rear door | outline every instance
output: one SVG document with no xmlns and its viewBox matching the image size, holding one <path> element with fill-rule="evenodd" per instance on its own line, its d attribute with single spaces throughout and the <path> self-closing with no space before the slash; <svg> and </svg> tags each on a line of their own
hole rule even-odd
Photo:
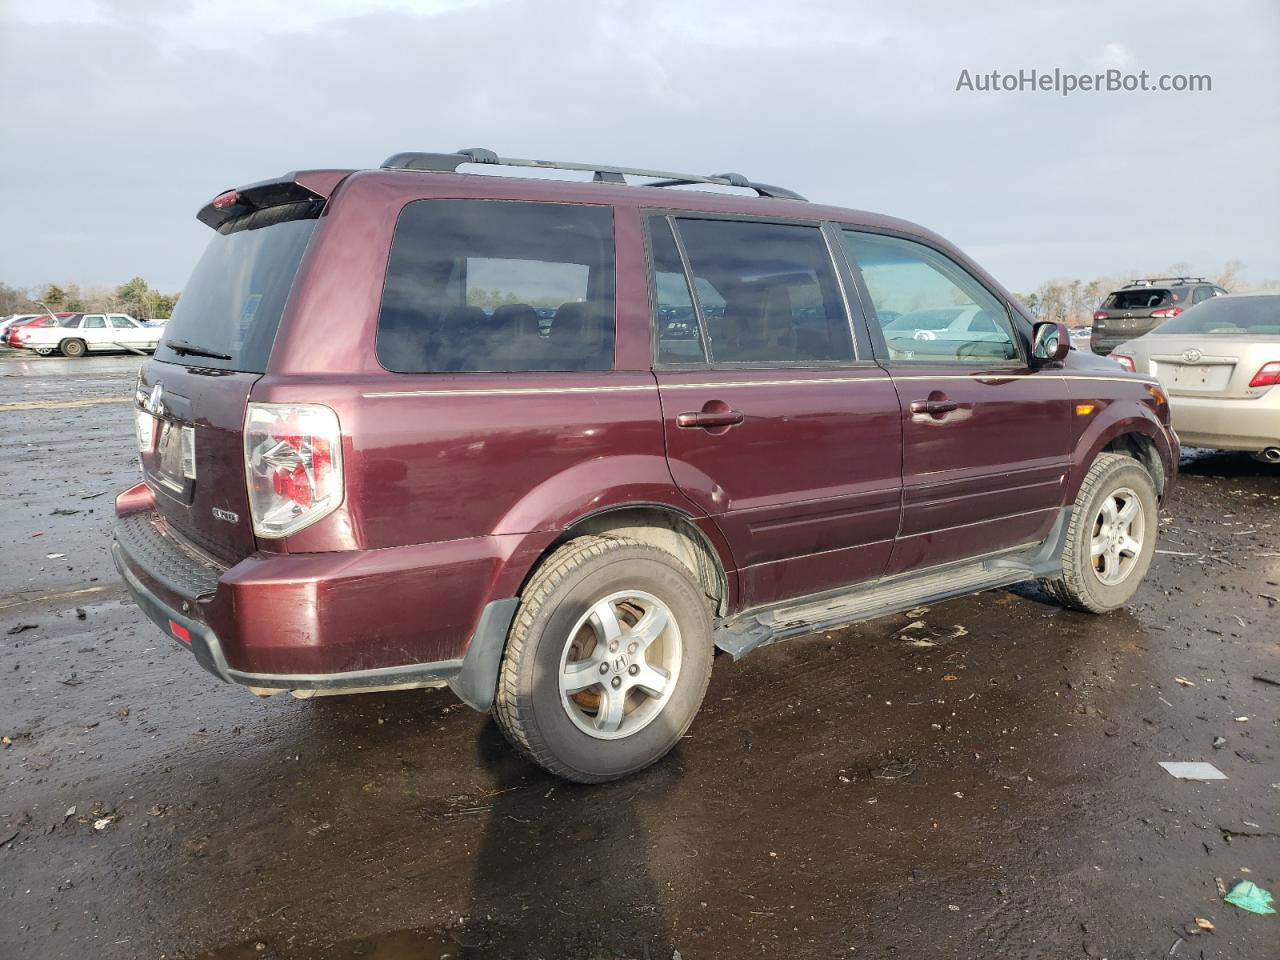
<svg viewBox="0 0 1280 960">
<path fill-rule="evenodd" d="M 716 521 L 734 552 L 745 605 L 754 606 L 822 591 L 880 575 L 887 564 L 899 523 L 901 434 L 896 393 L 888 374 L 873 362 L 867 342 L 855 347 L 847 299 L 831 258 L 827 236 L 819 225 L 655 214 L 648 217 L 656 368 L 671 475 L 687 497 Z"/>
<path fill-rule="evenodd" d="M 155 493 L 156 509 L 174 529 L 222 563 L 232 564 L 254 552 L 256 546 L 248 505 L 243 448 L 243 428 L 249 391 L 265 370 L 277 328 L 299 264 L 317 221 L 319 203 L 300 202 L 260 210 L 223 223 L 210 243 L 187 284 L 154 357 L 143 364 L 137 388 L 138 434 L 144 477 Z"/>
<path fill-rule="evenodd" d="M 89 350 L 100 350 L 108 348 L 113 337 L 113 333 L 107 322 L 106 316 L 99 314 L 88 314 L 83 317 L 79 326 L 80 338 L 84 340 Z"/>
<path fill-rule="evenodd" d="M 1027 345 L 1012 321 L 1007 305 L 960 265 L 939 250 L 907 238 L 845 229 L 842 236 L 864 299 L 876 313 L 869 321 L 874 344 L 899 391 L 903 437 L 903 522 L 888 570 L 894 573 L 981 555 L 1038 541 L 1048 534 L 1061 506 L 1071 450 L 1070 410 L 1060 366 L 1035 370 L 1027 364 Z M 960 307 L 971 315 L 967 324 L 939 329 L 935 316 Z"/>
</svg>

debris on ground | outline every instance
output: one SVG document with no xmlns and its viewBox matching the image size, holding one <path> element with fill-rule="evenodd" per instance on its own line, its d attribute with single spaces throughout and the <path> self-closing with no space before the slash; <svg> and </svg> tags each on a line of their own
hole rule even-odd
<svg viewBox="0 0 1280 960">
<path fill-rule="evenodd" d="M 1226 902 L 1250 912 L 1264 915 L 1275 914 L 1272 894 L 1248 880 L 1243 880 L 1238 882 L 1224 898 Z"/>
<path fill-rule="evenodd" d="M 29 630 L 37 629 L 39 625 L 31 623 L 19 623 L 9 628 L 6 632 L 7 635 L 15 635 L 23 632 Z"/>
<path fill-rule="evenodd" d="M 94 821 L 93 827 L 95 831 L 99 831 L 103 830 L 113 822 L 117 818 L 113 815 L 108 815 L 108 816 L 100 818 Z"/>
<path fill-rule="evenodd" d="M 49 553 L 51 554 L 46 554 L 46 558 L 50 560 L 64 559 L 66 555 L 63 553 Z"/>
<path fill-rule="evenodd" d="M 891 780 L 902 779 L 911 775 L 917 769 L 918 761 L 913 760 L 892 760 L 871 771 L 870 775 L 874 778 L 884 780 Z"/>
<path fill-rule="evenodd" d="M 1213 749 L 1221 749 L 1227 742 L 1227 738 L 1220 736 L 1215 736 L 1212 742 Z"/>
<path fill-rule="evenodd" d="M 1205 762 L 1162 762 L 1158 764 L 1175 778 L 1194 780 L 1227 780 L 1227 776 L 1212 764 Z"/>
<path fill-rule="evenodd" d="M 1280 686 L 1280 678 L 1261 674 L 1253 674 L 1253 680 L 1266 684 L 1276 686 Z"/>
<path fill-rule="evenodd" d="M 1180 685 L 1186 687 L 1195 687 L 1196 685 L 1193 681 L 1181 676 L 1177 676 L 1173 679 Z"/>
</svg>

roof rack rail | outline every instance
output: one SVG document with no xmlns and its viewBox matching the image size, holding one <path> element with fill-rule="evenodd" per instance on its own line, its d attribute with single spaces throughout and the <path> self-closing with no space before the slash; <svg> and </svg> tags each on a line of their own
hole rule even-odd
<svg viewBox="0 0 1280 960">
<path fill-rule="evenodd" d="M 1172 283 L 1176 284 L 1199 283 L 1206 283 L 1211 282 L 1203 277 L 1179 276 L 1175 277 L 1157 277 L 1137 279 L 1129 282 L 1126 287 L 1138 287 L 1151 286 L 1156 283 Z"/>
<path fill-rule="evenodd" d="M 480 148 L 468 148 L 449 153 L 405 152 L 394 154 L 382 163 L 381 169 L 444 172 L 456 172 L 460 165 L 470 163 L 591 172 L 595 182 L 626 185 L 626 175 L 658 180 L 646 186 L 665 187 L 698 184 L 712 184 L 753 189 L 760 196 L 804 201 L 804 197 L 786 188 L 752 181 L 738 173 L 726 173 L 706 176 L 636 168 L 574 162 L 546 161 L 501 157 L 491 150 Z"/>
</svg>

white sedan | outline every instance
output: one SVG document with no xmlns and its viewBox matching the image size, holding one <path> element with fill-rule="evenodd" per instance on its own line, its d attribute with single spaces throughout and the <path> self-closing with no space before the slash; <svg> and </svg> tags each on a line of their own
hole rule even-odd
<svg viewBox="0 0 1280 960">
<path fill-rule="evenodd" d="M 88 352 L 154 352 L 164 334 L 164 327 L 148 327 L 126 314 L 84 314 L 68 319 L 64 325 L 39 328 L 24 332 L 20 343 L 15 345 L 46 355 L 57 351 L 68 357 L 76 358 L 84 356 Z"/>
</svg>

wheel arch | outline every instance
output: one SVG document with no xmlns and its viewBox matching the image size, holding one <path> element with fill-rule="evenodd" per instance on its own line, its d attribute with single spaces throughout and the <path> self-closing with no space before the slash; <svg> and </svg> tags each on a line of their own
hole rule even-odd
<svg viewBox="0 0 1280 960">
<path fill-rule="evenodd" d="M 1096 421 L 1080 438 L 1065 497 L 1066 505 L 1074 502 L 1086 475 L 1098 454 L 1110 452 L 1133 457 L 1146 468 L 1152 479 L 1159 500 L 1163 502 L 1173 483 L 1177 472 L 1176 448 L 1171 444 L 1165 428 L 1145 406 L 1139 414 Z"/>
<path fill-rule="evenodd" d="M 639 502 L 613 505 L 586 513 L 572 521 L 543 552 L 531 570 L 536 570 L 544 558 L 564 543 L 584 535 L 627 537 L 659 548 L 677 558 L 691 573 L 714 604 L 717 613 L 726 613 L 733 599 L 730 590 L 730 574 L 719 547 L 691 513 L 666 503 L 656 502 Z"/>
</svg>

